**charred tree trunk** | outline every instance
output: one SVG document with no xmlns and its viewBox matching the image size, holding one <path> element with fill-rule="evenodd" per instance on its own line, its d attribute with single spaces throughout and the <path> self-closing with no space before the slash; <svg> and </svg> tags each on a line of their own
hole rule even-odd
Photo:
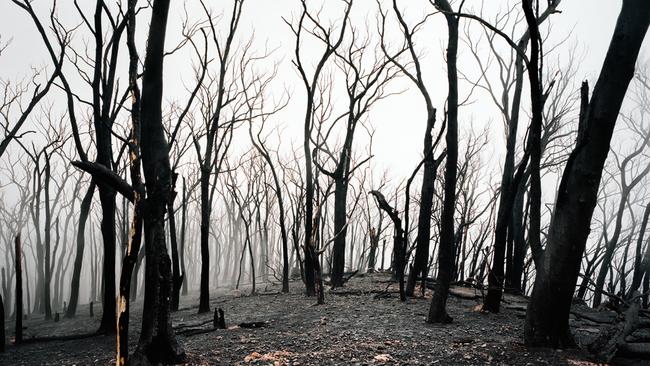
<svg viewBox="0 0 650 366">
<path fill-rule="evenodd" d="M 153 4 L 144 68 L 140 114 L 142 130 L 148 132 L 141 136 L 141 144 L 142 161 L 147 195 L 143 209 L 145 242 L 147 255 L 146 268 L 146 284 L 142 323 L 142 329 L 136 350 L 129 363 L 133 365 L 157 363 L 176 363 L 184 361 L 185 357 L 184 351 L 177 341 L 172 327 L 170 315 L 170 300 L 172 288 L 171 262 L 167 252 L 164 227 L 166 206 L 172 193 L 171 180 L 171 172 L 166 138 L 162 121 L 163 68 L 165 34 L 168 16 L 170 0 L 155 0 Z"/>
<path fill-rule="evenodd" d="M 201 258 L 200 290 L 199 313 L 205 313 L 210 311 L 209 298 L 209 268 L 210 264 L 209 255 L 209 241 L 210 203 L 209 196 L 210 170 L 203 166 L 206 164 L 210 165 L 211 161 L 207 161 L 201 167 L 200 187 L 201 205 L 200 236 Z"/>
<path fill-rule="evenodd" d="M 75 317 L 79 296 L 81 273 L 83 261 L 83 257 L 85 246 L 85 228 L 89 213 L 95 186 L 94 180 L 91 180 L 91 182 L 82 201 L 79 214 L 79 219 L 76 242 L 76 250 L 72 277 L 70 295 L 67 311 L 65 317 L 70 318 Z"/>
<path fill-rule="evenodd" d="M 210 186 L 210 180 L 213 175 L 216 160 L 215 141 L 220 126 L 222 110 L 227 100 L 225 83 L 232 43 L 241 17 L 243 0 L 234 1 L 230 26 L 225 43 L 221 46 L 217 44 L 219 48 L 224 47 L 221 52 L 218 79 L 219 90 L 215 99 L 215 108 L 209 121 L 206 137 L 205 152 L 200 160 L 200 189 L 201 211 L 200 237 L 201 255 L 201 268 L 199 313 L 210 312 L 209 295 L 209 287 L 210 265 L 209 252 L 210 220 L 212 205 L 211 187 L 213 192 L 217 184 Z"/>
<path fill-rule="evenodd" d="M 488 291 L 483 308 L 488 311 L 499 312 L 504 282 L 504 263 L 506 247 L 509 235 L 512 239 L 512 252 L 511 265 L 518 268 L 513 268 L 512 277 L 507 281 L 521 283 L 516 278 L 523 265 L 521 260 L 522 245 L 523 226 L 517 227 L 522 218 L 513 216 L 513 206 L 518 210 L 520 203 L 525 187 L 526 179 L 522 176 L 529 157 L 531 161 L 530 173 L 531 177 L 531 212 L 530 225 L 537 228 L 530 237 L 533 254 L 536 264 L 540 261 L 539 226 L 539 213 L 540 209 L 538 196 L 540 195 L 539 161 L 541 157 L 541 110 L 542 106 L 541 93 L 541 82 L 537 80 L 534 92 L 535 98 L 539 98 L 540 105 L 535 107 L 537 111 L 529 133 L 525 155 L 516 174 L 514 162 L 516 150 L 516 144 L 525 67 L 523 57 L 518 51 L 515 62 L 515 86 L 510 117 L 508 121 L 508 131 L 499 205 L 495 227 L 494 244 L 494 256 L 491 267 L 488 273 Z M 545 12 L 535 19 L 535 28 L 555 11 L 560 1 L 551 2 Z M 517 45 L 520 51 L 525 50 L 533 35 L 530 28 L 519 41 Z M 540 71 L 535 67 L 535 74 Z M 518 258 L 513 258 L 518 251 Z M 529 66 L 529 75 L 532 70 Z M 533 55 L 534 59 L 539 55 Z"/>
<path fill-rule="evenodd" d="M 11 299 L 10 292 L 8 288 L 8 284 L 7 280 L 6 271 L 4 267 L 1 269 L 2 277 L 2 294 L 3 298 L 7 304 L 8 308 L 11 304 Z"/>
<path fill-rule="evenodd" d="M 284 199 L 282 188 L 277 172 L 270 155 L 258 133 L 255 139 L 252 130 L 252 123 L 249 127 L 249 135 L 253 144 L 268 165 L 272 175 L 273 179 L 276 197 L 278 201 L 279 219 L 279 224 L 281 233 L 282 247 L 282 256 L 283 260 L 282 267 L 282 292 L 287 293 L 289 292 L 289 252 L 288 237 L 286 225 L 286 217 Z"/>
<path fill-rule="evenodd" d="M 374 196 L 380 209 L 386 212 L 393 222 L 395 230 L 394 241 L 394 257 L 393 261 L 394 269 L 399 283 L 400 301 L 406 301 L 405 283 L 404 278 L 404 272 L 406 263 L 406 240 L 405 231 L 402 225 L 402 221 L 397 212 L 397 210 L 390 206 L 383 195 L 378 191 L 373 191 L 369 192 Z"/>
<path fill-rule="evenodd" d="M 45 313 L 45 319 L 48 320 L 52 319 L 51 300 L 51 273 L 50 269 L 51 257 L 51 218 L 50 185 L 51 174 L 50 159 L 46 151 L 45 156 L 44 184 L 45 216 L 44 251 L 45 249 L 44 258 L 44 269 L 43 298 Z"/>
<path fill-rule="evenodd" d="M 6 341 L 5 332 L 5 311 L 3 299 L 2 295 L 0 293 L 0 353 L 4 353 L 5 351 L 5 345 Z"/>
<path fill-rule="evenodd" d="M 307 297 L 316 295 L 315 268 L 318 266 L 316 253 L 312 245 L 313 240 L 312 235 L 314 230 L 313 226 L 314 216 L 314 181 L 311 152 L 310 147 L 313 101 L 314 97 L 312 92 L 308 90 L 307 107 L 304 125 L 304 141 L 303 148 L 305 156 L 305 230 L 305 234 L 303 250 L 304 250 L 304 271 L 305 289 Z"/>
<path fill-rule="evenodd" d="M 115 292 L 115 269 L 116 241 L 115 218 L 116 205 L 115 201 L 116 197 L 116 192 L 112 189 L 104 185 L 99 185 L 98 188 L 102 212 L 102 217 L 101 228 L 103 243 L 103 263 L 102 270 L 103 274 L 102 278 L 103 288 L 102 318 L 98 332 L 112 335 L 115 331 L 115 313 L 116 307 Z M 110 157 L 108 157 L 106 164 L 110 165 Z M 110 139 L 110 132 L 108 132 L 107 138 Z M 105 160 L 97 159 L 100 163 Z"/>
<path fill-rule="evenodd" d="M 178 248 L 174 207 L 173 203 L 177 194 L 174 187 L 178 176 L 174 171 L 172 174 L 172 192 L 167 207 L 167 212 L 169 224 L 170 242 L 172 261 L 172 280 L 173 286 L 172 290 L 171 307 L 171 311 L 177 311 L 179 307 L 179 300 L 180 292 L 183 281 L 179 261 Z"/>
<path fill-rule="evenodd" d="M 637 240 L 637 245 L 633 273 L 633 278 L 631 286 L 627 294 L 627 298 L 631 299 L 635 291 L 637 291 L 641 285 L 644 274 L 647 270 L 647 266 L 650 265 L 650 243 L 646 248 L 646 254 L 641 254 L 645 234 L 650 216 L 650 203 L 648 203 L 645 208 L 644 213 Z"/>
<path fill-rule="evenodd" d="M 642 182 L 643 177 L 650 173 L 650 164 L 644 169 L 635 173 L 635 174 L 629 183 L 626 177 L 628 170 L 628 166 L 632 159 L 640 154 L 645 150 L 645 146 L 650 140 L 650 134 L 645 137 L 644 143 L 623 159 L 619 166 L 621 193 L 616 218 L 614 231 L 606 244 L 602 262 L 595 283 L 595 287 L 593 303 L 594 308 L 600 305 L 604 286 L 608 270 L 612 267 L 612 262 L 616 249 L 620 244 L 619 240 L 623 227 L 623 216 L 628 203 L 630 194 L 635 186 Z M 629 241 L 626 247 L 623 265 L 627 260 L 627 254 L 629 245 Z M 621 279 L 624 285 L 625 278 L 622 274 Z M 625 292 L 625 286 L 622 287 L 622 291 Z M 612 281 L 611 275 L 609 280 Z M 639 244 L 643 243 L 640 240 Z"/>
<path fill-rule="evenodd" d="M 343 286 L 343 276 L 345 269 L 345 255 L 347 231 L 347 199 L 348 183 L 347 176 L 342 176 L 335 179 L 334 206 L 334 239 L 332 255 L 332 262 L 331 281 L 332 287 L 339 287 Z M 342 155 L 341 159 L 346 159 Z"/>
<path fill-rule="evenodd" d="M 409 274 L 405 292 L 407 296 L 413 296 L 418 277 L 426 278 L 426 271 L 429 258 L 429 248 L 431 232 L 431 220 L 436 174 L 438 164 L 436 164 L 433 152 L 433 129 L 436 117 L 436 111 L 432 106 L 428 105 L 427 110 L 428 115 L 424 141 L 424 162 L 423 177 L 420 200 L 420 208 L 418 218 L 418 229 L 417 233 L 415 254 L 412 267 Z"/>
<path fill-rule="evenodd" d="M 584 119 L 580 121 L 577 145 L 568 160 L 559 188 L 554 212 L 549 231 L 548 242 L 544 255 L 544 270 L 538 270 L 527 312 L 524 334 L 526 345 L 560 347 L 574 345 L 569 326 L 569 313 L 582 258 L 590 228 L 592 215 L 597 202 L 598 190 L 611 139 L 619 112 L 629 84 L 634 75 L 635 64 L 650 22 L 650 8 L 645 0 L 624 0 L 611 43 Z"/>
<path fill-rule="evenodd" d="M 19 232 L 15 239 L 15 263 L 16 277 L 15 316 L 15 344 L 20 344 L 22 341 L 22 332 L 23 310 L 23 299 L 22 276 L 22 255 L 21 236 Z"/>
<path fill-rule="evenodd" d="M 454 272 L 454 241 L 455 223 L 454 218 L 456 198 L 457 165 L 458 155 L 458 77 L 456 64 L 458 47 L 458 19 L 456 15 L 451 14 L 453 11 L 447 0 L 436 0 L 435 4 L 445 12 L 449 35 L 447 51 L 447 69 L 449 89 L 448 98 L 447 125 L 446 137 L 447 151 L 445 173 L 444 198 L 441 219 L 440 239 L 438 253 L 438 271 L 436 283 L 427 320 L 430 323 L 448 323 L 453 319 L 447 314 L 446 305 L 450 283 Z"/>
<path fill-rule="evenodd" d="M 515 199 L 511 220 L 508 230 L 512 235 L 512 244 L 513 250 L 511 264 L 511 270 L 506 272 L 506 291 L 515 294 L 523 294 L 522 277 L 524 273 L 527 245 L 525 238 L 524 219 L 524 197 L 525 185 L 521 181 Z"/>
<path fill-rule="evenodd" d="M 383 230 L 382 226 L 383 216 L 380 212 L 379 222 L 376 229 L 372 227 L 369 232 L 370 246 L 370 250 L 368 260 L 368 267 L 367 272 L 372 273 L 375 271 L 377 255 L 377 250 L 379 246 L 379 241 L 381 233 Z"/>
<path fill-rule="evenodd" d="M 133 215 L 121 271 L 119 287 L 119 309 L 117 317 L 117 334 L 116 341 L 117 345 L 116 362 L 118 366 L 125 365 L 129 354 L 129 331 L 130 309 L 131 281 L 133 277 L 133 271 L 137 264 L 142 240 L 142 231 L 145 196 L 145 188 L 142 182 L 141 169 L 141 153 L 140 149 L 141 131 L 141 98 L 140 91 L 137 81 L 139 59 L 135 43 L 136 19 L 136 6 L 137 0 L 129 0 L 128 5 L 127 45 L 129 53 L 129 84 L 132 97 L 131 112 L 131 119 L 132 125 L 129 144 L 130 169 L 131 183 L 134 190 L 133 205 Z M 133 286 L 137 287 L 137 275 Z"/>
<path fill-rule="evenodd" d="M 112 85 L 106 84 L 102 72 L 105 66 L 102 23 L 103 13 L 103 1 L 97 1 L 94 16 L 94 39 L 95 43 L 94 66 L 92 82 L 93 96 L 93 115 L 97 152 L 96 162 L 109 170 L 113 170 L 112 162 L 113 158 L 112 135 L 111 136 L 112 121 L 109 117 L 110 106 L 112 95 Z M 116 298 L 115 275 L 116 237 L 116 191 L 108 185 L 97 185 L 102 211 L 101 229 L 103 244 L 103 252 L 102 281 L 103 285 L 102 308 L 102 317 L 98 331 L 99 333 L 112 334 L 116 333 Z M 115 42 L 119 42 L 120 35 L 117 33 L 112 36 L 116 37 Z M 115 65 L 111 64 L 112 68 L 110 72 L 114 72 Z"/>
<path fill-rule="evenodd" d="M 179 255 L 180 259 L 182 282 L 182 295 L 188 295 L 188 282 L 186 274 L 185 263 L 185 252 L 186 230 L 187 201 L 187 195 L 185 178 L 183 176 L 182 197 L 182 205 L 181 228 L 181 234 L 180 251 Z"/>
</svg>

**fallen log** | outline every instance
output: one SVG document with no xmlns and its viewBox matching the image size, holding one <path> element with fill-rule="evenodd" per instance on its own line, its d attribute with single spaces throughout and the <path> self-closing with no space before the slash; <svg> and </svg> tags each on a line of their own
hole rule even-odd
<svg viewBox="0 0 650 366">
<path fill-rule="evenodd" d="M 180 330 L 192 327 L 201 327 L 201 326 L 209 324 L 213 322 L 213 320 L 206 320 L 206 321 L 195 323 L 179 324 L 175 326 L 174 325 L 174 330 Z"/>
<path fill-rule="evenodd" d="M 619 345 L 618 349 L 617 356 L 632 358 L 650 359 L 650 343 L 624 343 Z"/>
<path fill-rule="evenodd" d="M 610 313 L 602 312 L 594 312 L 590 313 L 586 312 L 580 312 L 576 310 L 571 310 L 569 313 L 574 315 L 578 320 L 582 320 L 582 319 L 590 321 L 594 323 L 601 324 L 608 324 L 610 325 L 616 323 L 616 315 Z"/>
<path fill-rule="evenodd" d="M 638 296 L 625 312 L 625 321 L 606 328 L 588 348 L 593 353 L 602 361 L 608 363 L 621 351 L 621 355 L 628 353 L 635 353 L 635 350 L 642 354 L 645 347 L 626 342 L 626 338 L 636 330 L 639 326 L 639 313 L 640 305 Z"/>
<path fill-rule="evenodd" d="M 58 336 L 36 337 L 23 338 L 20 344 L 41 343 L 56 341 L 66 341 L 86 339 L 90 338 L 106 336 L 105 334 L 102 334 L 94 332 L 92 333 L 87 333 L 68 335 Z"/>
<path fill-rule="evenodd" d="M 452 296 L 463 299 L 470 300 L 477 300 L 481 298 L 482 297 L 478 294 L 474 293 L 469 293 L 457 288 L 450 288 L 448 293 Z"/>
</svg>

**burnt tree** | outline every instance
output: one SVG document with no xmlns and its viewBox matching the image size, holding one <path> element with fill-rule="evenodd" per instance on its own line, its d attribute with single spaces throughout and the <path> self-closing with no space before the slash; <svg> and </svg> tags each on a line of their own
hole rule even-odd
<svg viewBox="0 0 650 366">
<path fill-rule="evenodd" d="M 454 235 L 455 229 L 454 212 L 455 214 L 458 153 L 458 81 L 457 62 L 459 17 L 453 13 L 452 9 L 447 0 L 436 0 L 435 5 L 444 11 L 448 27 L 447 64 L 448 83 L 449 89 L 447 103 L 447 127 L 446 138 L 447 152 L 444 181 L 444 197 L 441 218 L 440 240 L 438 254 L 438 275 L 427 319 L 428 323 L 448 323 L 453 319 L 447 314 L 446 305 L 450 283 L 454 272 L 454 266 L 455 240 Z"/>
<path fill-rule="evenodd" d="M 543 261 L 544 265 L 536 273 L 536 279 L 527 311 L 524 333 L 525 344 L 533 346 L 565 347 L 575 345 L 569 327 L 569 313 L 582 258 L 590 228 L 591 218 L 598 199 L 597 195 L 606 158 L 618 115 L 629 84 L 634 75 L 636 61 L 650 22 L 650 6 L 643 0 L 624 0 L 607 54 L 586 112 L 581 120 L 577 143 L 567 162 L 558 191 Z"/>
</svg>

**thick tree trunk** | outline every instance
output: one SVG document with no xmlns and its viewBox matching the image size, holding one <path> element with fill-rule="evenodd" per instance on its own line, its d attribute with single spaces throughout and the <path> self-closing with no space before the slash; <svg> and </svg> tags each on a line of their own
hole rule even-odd
<svg viewBox="0 0 650 366">
<path fill-rule="evenodd" d="M 528 307 L 524 333 L 526 345 L 560 347 L 573 345 L 569 327 L 569 313 L 582 258 L 590 228 L 592 214 L 597 202 L 597 197 L 604 164 L 609 150 L 609 146 L 619 112 L 629 84 L 634 74 L 636 60 L 650 22 L 650 6 L 646 0 L 624 0 L 609 49 L 584 120 L 580 122 L 579 138 L 576 147 L 569 158 L 559 187 L 555 209 L 549 230 L 548 243 L 544 254 L 543 269 L 537 271 L 536 280 Z"/>
<path fill-rule="evenodd" d="M 133 365 L 157 363 L 178 363 L 184 361 L 185 357 L 184 351 L 177 341 L 172 327 L 170 315 L 170 300 L 172 288 L 171 262 L 167 252 L 164 227 L 166 206 L 172 193 L 171 174 L 168 151 L 162 119 L 162 109 L 164 45 L 170 0 L 155 0 L 153 4 L 142 83 L 141 120 L 141 129 L 148 132 L 141 135 L 141 150 L 147 197 L 143 211 L 145 240 L 147 257 L 146 268 L 146 284 L 142 323 L 142 329 L 137 348 L 129 363 Z"/>
<path fill-rule="evenodd" d="M 334 205 L 334 239 L 332 255 L 332 262 L 331 281 L 332 287 L 339 287 L 343 285 L 343 274 L 345 271 L 345 256 L 347 229 L 347 218 L 346 214 L 347 208 L 347 200 L 348 182 L 346 178 L 342 177 L 335 180 Z"/>
<path fill-rule="evenodd" d="M 436 5 L 446 12 L 445 17 L 447 21 L 449 35 L 447 51 L 447 69 L 449 89 L 448 97 L 447 128 L 446 136 L 447 152 L 445 172 L 444 198 L 441 219 L 440 241 L 438 252 L 438 271 L 436 283 L 427 320 L 430 323 L 447 323 L 453 319 L 447 314 L 446 305 L 450 283 L 454 272 L 454 239 L 455 225 L 454 216 L 455 212 L 458 150 L 458 78 L 457 71 L 458 31 L 458 18 L 451 14 L 453 11 L 447 0 L 435 0 Z"/>
</svg>

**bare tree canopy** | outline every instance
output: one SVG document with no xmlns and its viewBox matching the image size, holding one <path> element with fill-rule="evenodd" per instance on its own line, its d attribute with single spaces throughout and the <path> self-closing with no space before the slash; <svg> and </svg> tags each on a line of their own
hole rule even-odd
<svg viewBox="0 0 650 366">
<path fill-rule="evenodd" d="M 332 364 L 645 364 L 650 358 L 650 63 L 648 57 L 650 5 L 647 0 L 592 0 L 587 3 L 556 0 L 376 0 L 200 1 L 140 0 L 45 1 L 11 0 L 0 5 L 0 170 L 0 364 L 114 364 L 118 365 L 215 364 L 327 365 Z"/>
</svg>

